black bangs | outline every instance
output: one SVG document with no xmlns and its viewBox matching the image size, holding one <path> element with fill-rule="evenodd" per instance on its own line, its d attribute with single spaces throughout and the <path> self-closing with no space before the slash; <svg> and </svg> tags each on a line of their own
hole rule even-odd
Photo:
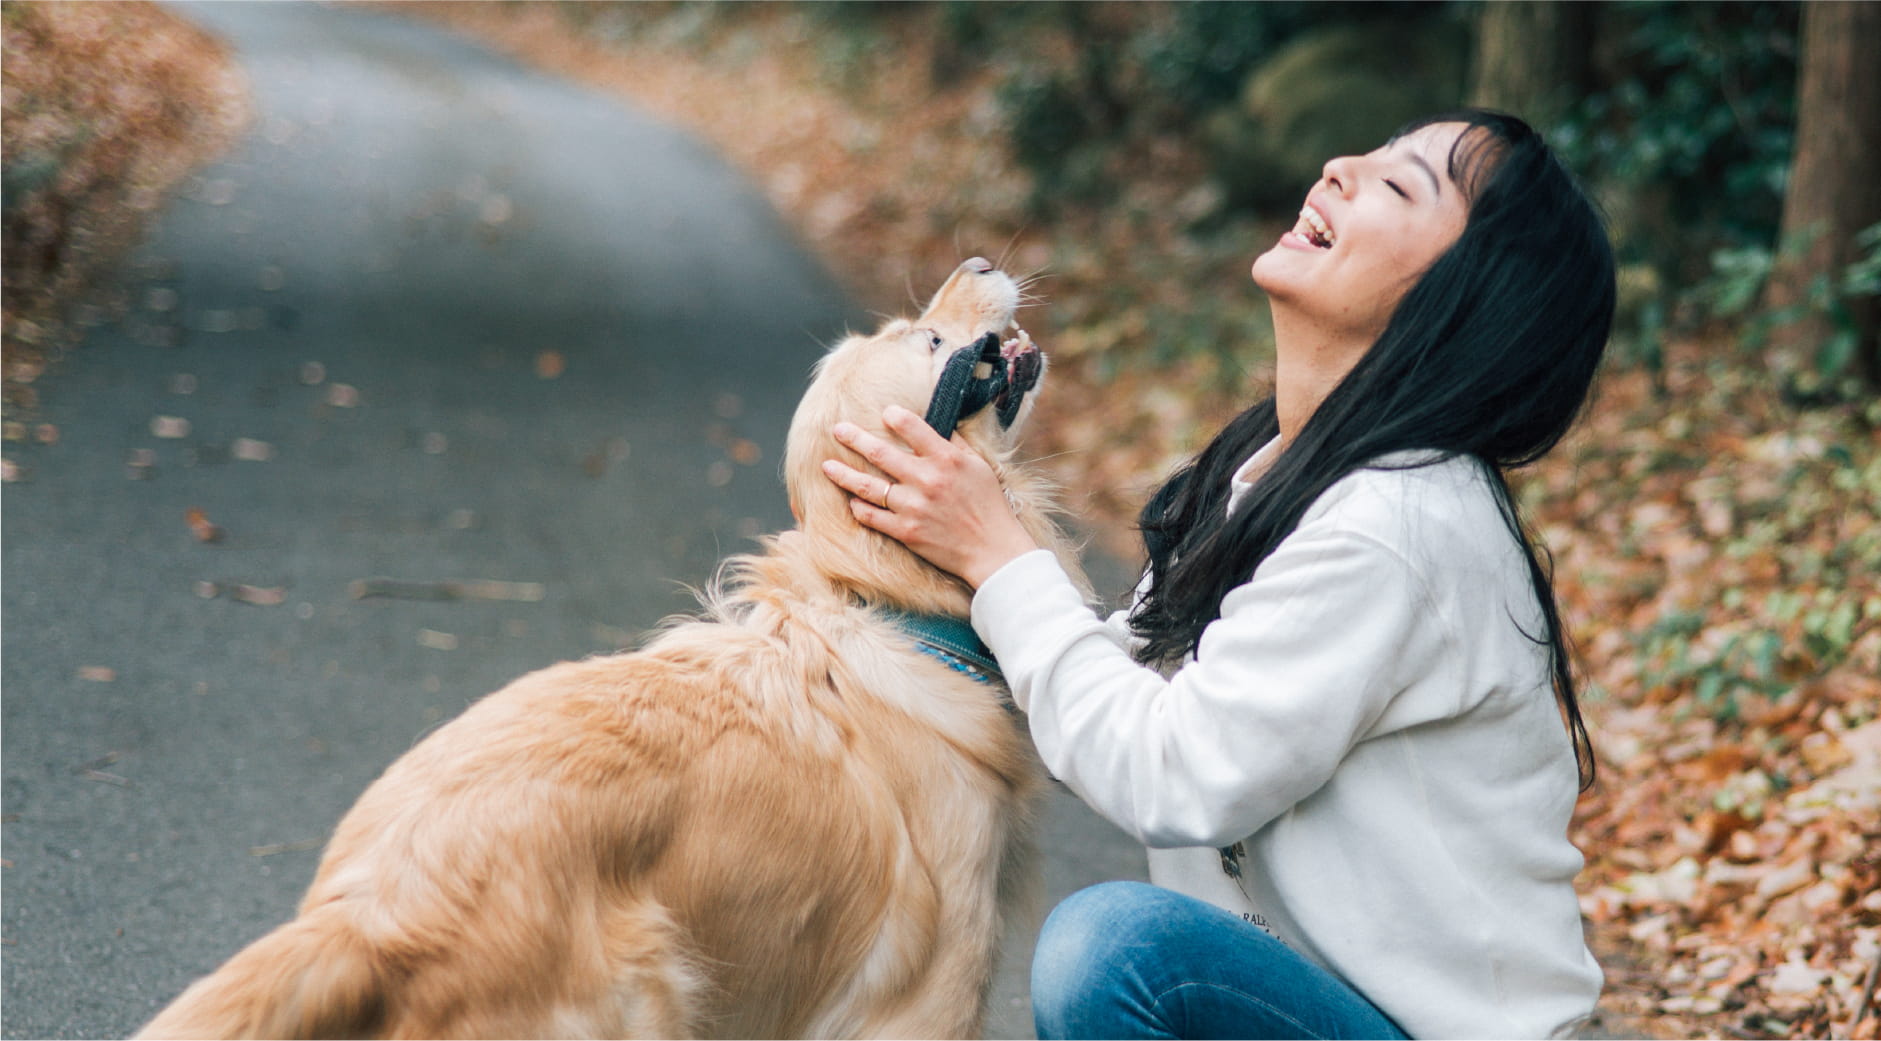
<svg viewBox="0 0 1881 1041">
<path fill-rule="evenodd" d="M 1474 203 L 1483 187 L 1519 141 L 1537 135 L 1526 123 L 1505 113 L 1481 109 L 1461 109 L 1420 118 L 1402 126 L 1390 137 L 1392 142 L 1428 126 L 1443 123 L 1460 123 L 1469 128 L 1452 143 L 1445 171 L 1467 201 Z"/>
</svg>

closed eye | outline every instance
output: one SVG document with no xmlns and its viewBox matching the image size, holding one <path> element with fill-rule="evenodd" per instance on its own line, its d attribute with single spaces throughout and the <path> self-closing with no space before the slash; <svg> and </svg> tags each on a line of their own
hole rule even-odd
<svg viewBox="0 0 1881 1041">
<path fill-rule="evenodd" d="M 1387 179 L 1383 182 L 1398 195 L 1408 201 L 1410 197 L 1407 192 L 1403 189 L 1393 180 Z"/>
</svg>

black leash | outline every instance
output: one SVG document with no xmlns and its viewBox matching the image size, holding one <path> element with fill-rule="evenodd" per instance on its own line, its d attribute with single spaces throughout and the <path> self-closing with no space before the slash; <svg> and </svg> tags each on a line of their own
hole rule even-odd
<svg viewBox="0 0 1881 1041">
<path fill-rule="evenodd" d="M 1010 427 L 1023 405 L 1024 398 L 1038 383 L 1043 371 L 1042 360 L 1036 351 L 1022 351 L 1007 362 L 997 334 L 989 332 L 976 342 L 954 352 L 943 368 L 925 418 L 927 423 L 944 438 L 950 438 L 960 421 L 997 400 L 996 415 L 1002 427 Z M 974 377 L 973 372 L 983 363 L 990 366 L 990 374 L 984 377 Z"/>
<path fill-rule="evenodd" d="M 1007 374 L 997 333 L 988 333 L 978 341 L 954 352 L 943 369 L 925 417 L 927 423 L 944 439 L 950 438 L 960 420 L 975 413 L 995 399 L 1007 387 Z M 990 363 L 991 375 L 975 379 L 974 371 L 980 363 Z"/>
</svg>

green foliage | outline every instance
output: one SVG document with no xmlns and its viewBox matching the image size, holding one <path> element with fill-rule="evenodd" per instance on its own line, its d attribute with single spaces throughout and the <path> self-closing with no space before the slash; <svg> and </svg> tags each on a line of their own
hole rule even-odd
<svg viewBox="0 0 1881 1041">
<path fill-rule="evenodd" d="M 1755 693 L 1777 700 L 1795 687 L 1799 678 L 1826 671 L 1846 661 L 1857 640 L 1881 620 L 1881 598 L 1864 599 L 1852 591 L 1824 589 L 1809 593 L 1782 589 L 1769 592 L 1760 607 L 1745 604 L 1741 589 L 1729 589 L 1721 595 L 1726 606 L 1761 623 L 1720 627 L 1706 610 L 1670 611 L 1633 639 L 1640 663 L 1639 681 L 1648 688 L 1670 686 L 1688 690 L 1702 709 L 1719 720 L 1735 719 L 1740 711 L 1740 696 Z"/>
<path fill-rule="evenodd" d="M 1775 235 L 1793 139 L 1798 14 L 1795 5 L 1758 3 L 1674 4 L 1633 0 L 1602 7 L 1607 87 L 1581 100 L 1551 136 L 1566 160 L 1608 192 L 1636 195 L 1649 191 L 1664 210 L 1662 219 L 1705 246 L 1769 242 Z"/>
<path fill-rule="evenodd" d="M 1086 84 L 1103 82 L 1108 57 L 1102 48 L 1085 49 L 1079 68 L 1071 70 L 1021 70 L 1001 84 L 997 97 L 1010 125 L 1009 142 L 1016 160 L 1035 176 L 1034 208 L 1049 212 L 1052 200 L 1085 203 L 1096 202 L 1109 187 L 1104 171 L 1103 143 L 1114 131 L 1114 117 L 1101 92 Z"/>
<path fill-rule="evenodd" d="M 1691 522 L 1705 535 L 1703 541 L 1658 548 L 1661 563 L 1678 554 L 1698 554 L 1643 585 L 1663 604 L 1631 638 L 1639 685 L 1691 698 L 1696 709 L 1721 720 L 1737 718 L 1742 697 L 1753 694 L 1774 700 L 1848 665 L 1861 651 L 1866 636 L 1881 627 L 1881 529 L 1871 509 L 1881 492 L 1881 445 L 1848 410 L 1823 410 L 1792 418 L 1786 427 L 1733 447 L 1737 434 L 1694 434 L 1688 421 L 1658 426 L 1654 438 L 1681 436 L 1712 446 L 1661 461 L 1642 452 L 1640 463 L 1627 465 L 1644 482 L 1628 492 L 1644 499 L 1670 492 L 1695 510 Z M 1715 360 L 1707 367 L 1711 393 L 1722 395 L 1702 410 L 1724 416 L 1762 376 Z"/>
<path fill-rule="evenodd" d="M 1687 4 L 1629 0 L 1600 7 L 1597 78 L 1604 85 L 1575 104 L 1549 135 L 1566 162 L 1583 175 L 1608 207 L 1621 264 L 1648 266 L 1661 290 L 1622 309 L 1618 331 L 1634 360 L 1657 369 L 1661 355 L 1658 341 L 1667 329 L 1716 317 L 1704 295 L 1726 289 L 1716 284 L 1697 295 L 1680 295 L 1670 288 L 1719 275 L 1739 289 L 1760 284 L 1759 256 L 1776 238 L 1793 141 L 1798 15 L 1795 4 L 1741 3 Z M 1726 291 L 1724 302 L 1746 307 L 1756 299 L 1752 289 L 1745 299 Z"/>
<path fill-rule="evenodd" d="M 1237 106 L 1225 107 L 1208 121 L 1204 134 L 1214 175 L 1235 205 L 1259 212 L 1288 213 L 1317 180 L 1328 157 L 1368 153 L 1410 120 L 1457 106 L 1463 95 L 1467 72 L 1468 28 L 1451 19 L 1393 19 L 1317 27 L 1290 40 L 1248 77 Z"/>
<path fill-rule="evenodd" d="M 1141 36 L 1133 49 L 1133 59 L 1141 64 L 1150 93 L 1176 114 L 1191 114 L 1233 101 L 1248 73 L 1275 44 L 1293 33 L 1306 16 L 1297 4 L 1186 3 L 1176 8 L 1168 26 Z"/>
<path fill-rule="evenodd" d="M 1776 696 L 1788 688 L 1777 679 L 1778 657 L 1783 645 L 1782 637 L 1774 632 L 1732 634 L 1715 650 L 1707 649 L 1696 639 L 1706 631 L 1707 617 L 1704 612 L 1674 612 L 1662 617 L 1636 639 L 1642 664 L 1640 679 L 1648 688 L 1675 684 L 1689 686 L 1699 704 L 1717 719 L 1726 720 L 1738 717 L 1740 694 L 1750 692 Z"/>
<path fill-rule="evenodd" d="M 1445 6 L 1431 3 L 1181 3 L 1165 5 L 949 3 L 939 17 L 945 52 L 953 63 L 972 57 L 992 62 L 1005 71 L 998 94 L 1015 158 L 1035 177 L 1034 207 L 1046 213 L 1059 201 L 1093 203 L 1116 191 L 1115 158 L 1155 134 L 1196 132 L 1214 115 L 1237 108 L 1251 73 L 1286 43 L 1313 28 L 1410 16 L 1423 17 Z M 1044 59 L 1035 42 L 1044 37 L 1067 40 L 1069 59 Z"/>
<path fill-rule="evenodd" d="M 1762 347 L 1777 330 L 1819 316 L 1827 319 L 1829 332 L 1816 349 L 1811 368 L 1795 375 L 1794 393 L 1808 399 L 1821 397 L 1851 399 L 1859 396 L 1859 381 L 1854 367 L 1859 334 L 1848 304 L 1853 300 L 1881 295 L 1881 223 L 1860 231 L 1855 238 L 1860 255 L 1836 277 L 1820 276 L 1811 283 L 1804 299 L 1786 308 L 1759 307 L 1764 287 L 1776 265 L 1779 249 L 1762 244 L 1716 249 L 1710 256 L 1710 274 L 1683 296 L 1696 313 L 1706 318 L 1729 320 L 1738 324 L 1740 343 L 1749 350 Z M 1781 252 L 1799 253 L 1808 246 L 1807 240 L 1782 243 Z"/>
</svg>

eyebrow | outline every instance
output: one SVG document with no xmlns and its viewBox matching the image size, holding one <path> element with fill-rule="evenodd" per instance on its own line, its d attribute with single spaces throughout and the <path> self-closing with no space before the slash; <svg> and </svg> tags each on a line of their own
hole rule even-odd
<svg viewBox="0 0 1881 1041">
<path fill-rule="evenodd" d="M 1441 181 L 1430 164 L 1420 155 L 1415 153 L 1409 153 L 1409 159 L 1422 169 L 1431 182 L 1435 193 L 1439 198 L 1442 194 Z"/>
</svg>

